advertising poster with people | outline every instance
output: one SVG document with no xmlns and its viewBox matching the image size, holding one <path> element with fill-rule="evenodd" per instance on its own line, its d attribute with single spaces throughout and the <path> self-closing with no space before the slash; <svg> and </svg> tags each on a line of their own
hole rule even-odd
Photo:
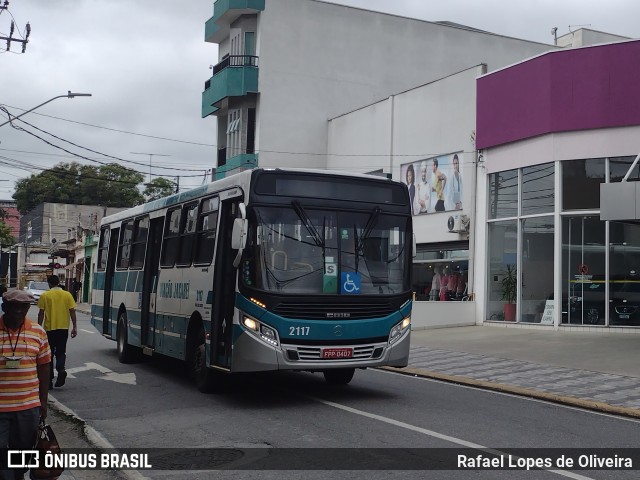
<svg viewBox="0 0 640 480">
<path fill-rule="evenodd" d="M 461 170 L 461 165 L 463 161 L 463 154 L 459 153 L 443 155 L 401 165 L 401 180 L 408 188 L 414 215 L 457 210 L 463 210 L 463 182 Z"/>
</svg>

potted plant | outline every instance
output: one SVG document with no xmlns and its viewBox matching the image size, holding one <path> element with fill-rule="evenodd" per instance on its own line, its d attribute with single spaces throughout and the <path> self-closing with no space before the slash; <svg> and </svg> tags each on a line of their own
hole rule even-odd
<svg viewBox="0 0 640 480">
<path fill-rule="evenodd" d="M 501 282 L 502 292 L 502 299 L 506 301 L 504 305 L 504 321 L 515 321 L 516 313 L 516 306 L 515 302 L 517 297 L 517 271 L 515 265 L 507 265 Z"/>
</svg>

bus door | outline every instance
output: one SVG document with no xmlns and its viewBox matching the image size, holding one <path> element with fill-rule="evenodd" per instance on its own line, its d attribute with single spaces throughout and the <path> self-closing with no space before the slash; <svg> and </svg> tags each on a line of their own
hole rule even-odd
<svg viewBox="0 0 640 480">
<path fill-rule="evenodd" d="M 239 198 L 222 201 L 219 212 L 220 219 L 218 231 L 213 284 L 212 324 L 211 341 L 211 365 L 228 369 L 231 365 L 232 338 L 233 332 L 233 320 L 235 308 L 236 277 L 238 273 L 232 264 L 236 254 L 231 248 L 231 242 L 233 225 L 238 209 Z"/>
<path fill-rule="evenodd" d="M 106 269 L 105 274 L 103 305 L 103 335 L 111 335 L 112 331 L 110 317 L 111 319 L 111 300 L 117 254 L 118 241 L 120 228 L 111 230 L 109 243 Z"/>
<path fill-rule="evenodd" d="M 164 222 L 164 217 L 160 217 L 151 220 L 147 244 L 146 256 L 144 266 L 144 272 L 141 305 L 141 346 L 148 346 L 153 348 L 155 345 L 155 329 L 156 325 L 155 304 L 155 299 L 157 288 L 158 271 Z"/>
</svg>

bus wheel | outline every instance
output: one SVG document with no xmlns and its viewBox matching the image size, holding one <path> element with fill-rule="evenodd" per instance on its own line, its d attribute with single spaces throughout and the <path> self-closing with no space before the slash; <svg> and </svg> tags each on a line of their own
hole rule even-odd
<svg viewBox="0 0 640 480">
<path fill-rule="evenodd" d="M 194 349 L 191 355 L 191 363 L 190 367 L 191 371 L 191 375 L 194 380 L 198 390 L 204 393 L 208 393 L 214 391 L 219 380 L 218 375 L 209 368 L 206 363 L 206 349 L 205 334 L 204 330 L 200 330 L 197 336 Z"/>
<path fill-rule="evenodd" d="M 131 363 L 135 361 L 137 357 L 135 347 L 128 344 L 127 321 L 127 317 L 125 312 L 123 312 L 118 316 L 117 337 L 117 349 L 119 361 L 122 363 Z"/>
<path fill-rule="evenodd" d="M 342 369 L 335 369 L 327 370 L 323 371 L 324 376 L 327 383 L 334 385 L 345 385 L 349 383 L 352 379 L 354 375 L 355 369 L 353 368 L 344 368 Z"/>
</svg>

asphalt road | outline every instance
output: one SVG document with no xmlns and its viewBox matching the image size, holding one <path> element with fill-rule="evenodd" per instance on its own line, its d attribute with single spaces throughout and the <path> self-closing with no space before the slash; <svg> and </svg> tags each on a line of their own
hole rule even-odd
<svg viewBox="0 0 640 480">
<path fill-rule="evenodd" d="M 586 452 L 587 448 L 611 448 L 609 456 L 638 446 L 640 422 L 519 397 L 475 389 L 378 370 L 358 371 L 348 387 L 330 387 L 320 374 L 294 373 L 242 375 L 230 382 L 222 393 L 207 395 L 198 392 L 188 379 L 182 363 L 157 357 L 131 366 L 118 363 L 115 342 L 103 338 L 90 324 L 87 316 L 79 314 L 79 337 L 69 340 L 67 367 L 72 373 L 65 386 L 52 392 L 56 399 L 82 418 L 116 448 L 153 448 L 162 459 L 162 449 L 181 447 L 192 449 L 226 449 L 227 455 L 239 451 L 249 452 L 243 462 L 230 463 L 241 468 L 251 461 L 263 466 L 265 449 L 374 448 L 419 449 L 490 448 L 503 452 L 516 448 L 527 448 L 530 455 L 535 457 L 539 448 L 555 448 L 574 453 Z M 579 479 L 630 479 L 638 477 L 638 471 L 576 471 L 558 470 L 508 471 L 467 469 L 463 470 L 404 471 L 384 470 L 384 463 L 374 450 L 358 450 L 347 460 L 361 469 L 371 467 L 371 471 L 317 471 L 315 461 L 330 467 L 340 460 L 314 457 L 315 450 L 282 450 L 296 467 L 311 470 L 265 471 L 252 470 L 194 471 L 139 471 L 146 478 L 170 479 L 191 478 L 277 479 L 344 477 L 352 478 L 509 479 L 515 478 L 532 479 L 572 478 Z M 215 450 L 194 450 L 193 464 L 204 460 L 198 456 L 214 455 Z M 424 450 L 424 455 L 437 454 L 438 450 Z"/>
</svg>

